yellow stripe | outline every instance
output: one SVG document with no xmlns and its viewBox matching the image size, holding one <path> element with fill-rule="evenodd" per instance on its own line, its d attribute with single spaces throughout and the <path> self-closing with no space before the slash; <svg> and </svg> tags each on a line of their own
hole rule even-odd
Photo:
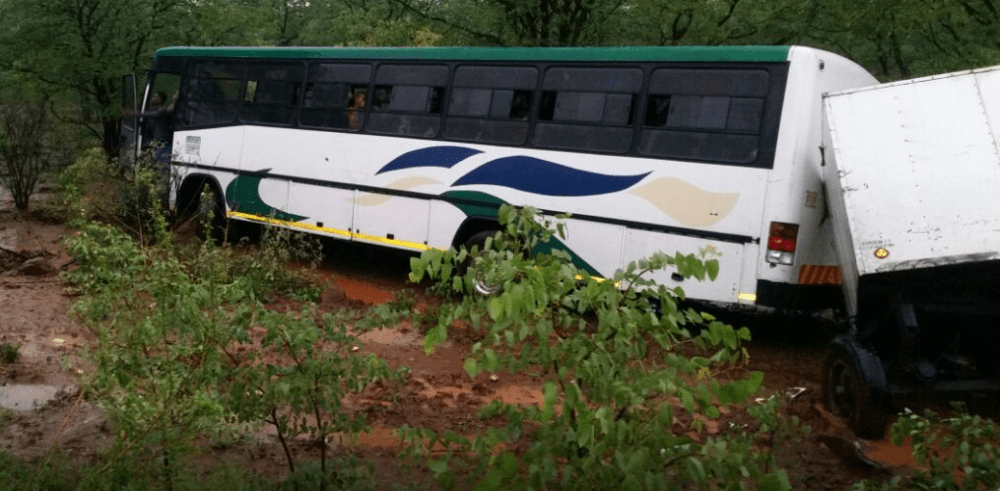
<svg viewBox="0 0 1000 491">
<path fill-rule="evenodd" d="M 233 211 L 227 211 L 228 218 L 240 218 L 252 221 L 275 225 L 279 225 L 316 232 L 321 232 L 349 238 L 397 246 L 423 251 L 432 248 L 424 244 L 385 238 L 338 229 L 317 226 L 303 223 L 280 220 L 273 218 Z M 598 282 L 606 281 L 605 277 L 591 276 L 590 278 Z M 583 275 L 577 275 L 576 280 L 583 280 Z M 615 282 L 615 286 L 620 286 L 620 282 Z"/>
<path fill-rule="evenodd" d="M 394 239 L 390 239 L 366 234 L 356 233 L 350 231 L 282 220 L 250 214 L 233 211 L 228 211 L 227 216 L 231 218 L 241 218 L 246 220 L 275 225 L 279 225 L 316 232 L 320 232 L 347 238 L 367 241 L 422 251 L 430 249 L 429 245 Z"/>
</svg>

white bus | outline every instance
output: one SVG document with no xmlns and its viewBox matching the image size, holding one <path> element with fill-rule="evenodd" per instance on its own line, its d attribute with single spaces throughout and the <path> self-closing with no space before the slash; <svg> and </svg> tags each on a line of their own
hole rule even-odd
<svg viewBox="0 0 1000 491">
<path fill-rule="evenodd" d="M 668 272 L 655 279 L 668 286 L 681 285 L 691 299 L 787 308 L 840 307 L 839 277 L 822 187 L 821 94 L 877 82 L 859 66 L 838 55 L 806 47 L 762 47 L 469 48 L 238 48 L 172 47 L 157 51 L 143 100 L 169 100 L 178 91 L 172 111 L 172 167 L 183 183 L 171 195 L 171 206 L 186 207 L 197 201 L 205 184 L 219 197 L 214 205 L 230 219 L 268 223 L 332 237 L 415 251 L 460 245 L 496 227 L 499 204 L 531 205 L 546 214 L 571 213 L 564 247 L 593 275 L 606 277 L 630 262 L 657 251 L 702 253 L 721 262 L 715 282 L 690 282 Z"/>
</svg>

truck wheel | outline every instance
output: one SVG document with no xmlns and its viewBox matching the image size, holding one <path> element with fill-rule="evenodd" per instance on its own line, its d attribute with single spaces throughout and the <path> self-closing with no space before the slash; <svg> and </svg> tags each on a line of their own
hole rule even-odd
<svg viewBox="0 0 1000 491">
<path fill-rule="evenodd" d="M 888 402 L 888 387 L 881 361 L 875 353 L 860 346 L 855 338 L 849 335 L 840 335 L 834 339 L 828 349 L 825 362 L 823 395 L 825 405 L 836 416 L 846 419 L 850 428 L 861 438 L 870 439 L 879 439 L 883 437 L 888 423 L 888 415 L 883 406 Z"/>
</svg>

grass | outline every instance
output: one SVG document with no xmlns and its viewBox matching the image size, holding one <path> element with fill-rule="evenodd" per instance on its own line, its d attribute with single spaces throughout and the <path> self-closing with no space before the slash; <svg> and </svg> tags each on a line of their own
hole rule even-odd
<svg viewBox="0 0 1000 491">
<path fill-rule="evenodd" d="M 0 363 L 7 365 L 15 363 L 19 358 L 20 354 L 19 350 L 21 345 L 18 343 L 7 342 L 3 343 L 0 343 Z"/>
</svg>

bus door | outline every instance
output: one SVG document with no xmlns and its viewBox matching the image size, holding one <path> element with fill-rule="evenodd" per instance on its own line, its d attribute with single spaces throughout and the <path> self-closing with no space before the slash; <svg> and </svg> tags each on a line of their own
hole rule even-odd
<svg viewBox="0 0 1000 491">
<path fill-rule="evenodd" d="M 122 77 L 122 117 L 120 125 L 120 136 L 119 161 L 121 166 L 130 166 L 137 154 L 139 133 L 138 124 L 138 104 L 136 75 L 133 73 Z"/>
<path fill-rule="evenodd" d="M 142 113 L 143 117 L 140 122 L 140 149 L 144 150 L 152 148 L 156 162 L 166 164 L 171 161 L 172 154 L 175 111 L 179 96 L 180 80 L 180 75 L 172 73 L 160 73 L 152 74 Z"/>
</svg>

